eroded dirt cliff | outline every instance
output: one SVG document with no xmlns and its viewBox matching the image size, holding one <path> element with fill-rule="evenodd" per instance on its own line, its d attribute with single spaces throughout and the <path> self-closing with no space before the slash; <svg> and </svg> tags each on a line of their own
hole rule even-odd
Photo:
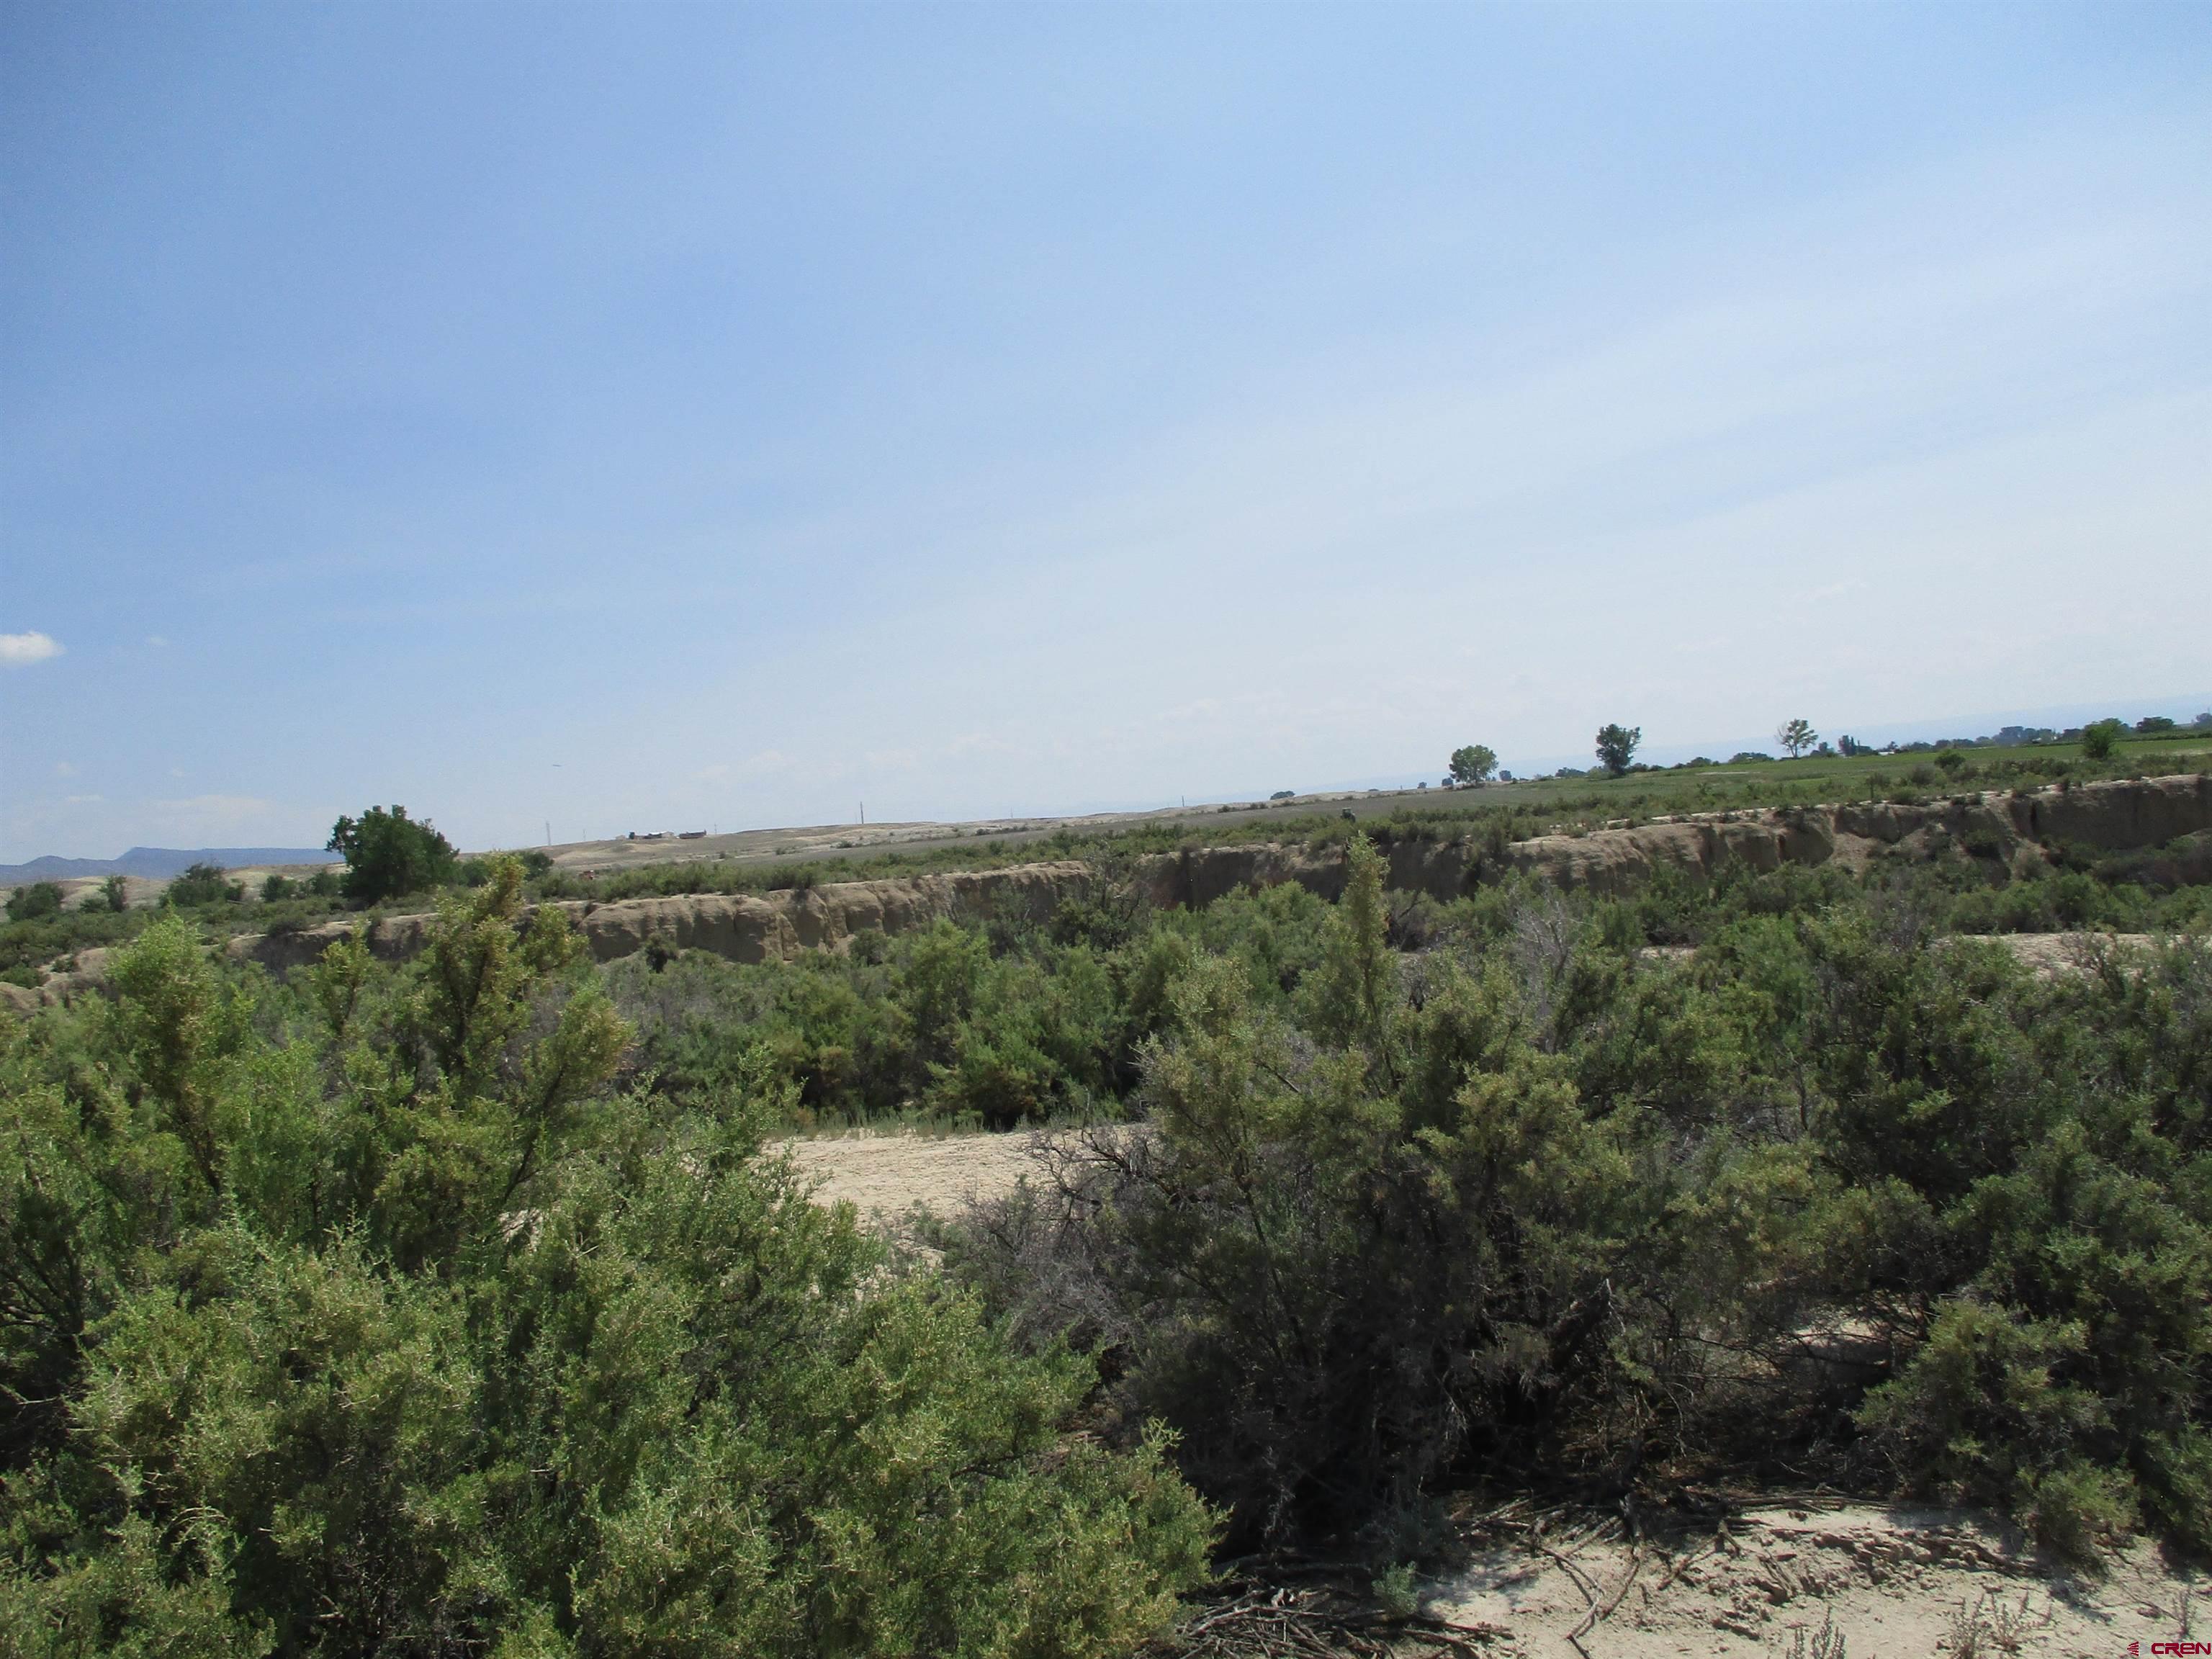
<svg viewBox="0 0 2212 1659">
<path fill-rule="evenodd" d="M 657 944 L 670 951 L 702 950 L 742 963 L 787 960 L 806 950 L 844 949 L 862 933 L 901 933 L 943 919 L 997 917 L 1036 921 L 1048 917 L 1064 899 L 1086 895 L 1098 884 L 1095 871 L 1080 861 L 1059 861 L 895 880 L 844 883 L 757 894 L 702 894 L 611 902 L 562 901 L 554 907 L 567 913 L 599 962 L 613 960 Z M 231 956 L 280 971 L 318 959 L 328 945 L 358 924 L 339 922 L 288 933 L 240 936 L 228 946 Z M 434 915 L 425 914 L 380 917 L 368 926 L 372 952 L 386 960 L 404 959 L 421 949 Z"/>
<path fill-rule="evenodd" d="M 2110 853 L 2156 847 L 2212 829 L 2212 776 L 2191 775 L 2018 792 L 1988 792 L 1914 804 L 1876 802 L 1750 810 L 1656 818 L 1641 824 L 1534 837 L 1492 850 L 1472 840 L 1401 842 L 1389 849 L 1391 886 L 1445 900 L 1515 871 L 1543 875 L 1565 889 L 1617 894 L 1632 890 L 1663 868 L 1707 878 L 1733 860 L 1759 871 L 1838 861 L 1859 870 L 1881 858 L 1926 858 L 1952 848 L 2004 861 L 2023 873 L 2069 843 Z M 1331 900 L 1342 890 L 1345 866 L 1341 853 L 1271 843 L 1197 847 L 1151 860 L 1139 880 L 1154 903 L 1202 906 L 1231 891 L 1292 880 Z"/>
<path fill-rule="evenodd" d="M 2190 775 L 2025 791 L 1978 793 L 1916 804 L 1875 802 L 1734 811 L 1656 819 L 1641 824 L 1537 836 L 1492 848 L 1478 839 L 1398 841 L 1389 848 L 1391 887 L 1446 900 L 1518 871 L 1542 875 L 1563 888 L 1614 895 L 1632 890 L 1663 868 L 1708 878 L 1735 860 L 1758 871 L 1837 862 L 1857 871 L 1884 859 L 1920 859 L 1954 849 L 2028 873 L 2070 845 L 2110 854 L 2172 846 L 2179 879 L 2212 879 L 2212 775 Z M 713 894 L 562 904 L 603 963 L 650 947 L 704 951 L 742 963 L 782 961 L 810 950 L 844 950 L 861 933 L 899 934 L 942 918 L 1043 921 L 1065 900 L 1097 897 L 1107 884 L 1094 866 L 1067 860 L 897 879 L 841 883 L 760 894 Z M 1152 905 L 1203 907 L 1233 891 L 1293 882 L 1333 901 L 1345 884 L 1344 853 L 1286 842 L 1206 844 L 1141 860 L 1128 881 Z M 230 956 L 281 972 L 313 961 L 358 922 L 336 922 L 298 932 L 240 936 L 228 945 Z M 420 949 L 434 917 L 428 914 L 380 917 L 368 924 L 370 948 L 386 960 L 406 959 Z M 88 951 L 40 989 L 6 999 L 18 1006 L 65 1000 L 102 979 L 105 952 Z"/>
</svg>

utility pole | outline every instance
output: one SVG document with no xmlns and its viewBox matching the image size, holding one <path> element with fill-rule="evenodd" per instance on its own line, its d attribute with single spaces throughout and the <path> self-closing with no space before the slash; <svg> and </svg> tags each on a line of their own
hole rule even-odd
<svg viewBox="0 0 2212 1659">
<path fill-rule="evenodd" d="M 865 827 L 866 823 L 865 807 L 865 800 L 861 799 L 859 804 L 860 809 L 860 823 L 861 827 Z"/>
<path fill-rule="evenodd" d="M 550 828 L 550 820 L 546 820 L 544 824 L 546 846 L 550 847 L 552 844 Z"/>
</svg>

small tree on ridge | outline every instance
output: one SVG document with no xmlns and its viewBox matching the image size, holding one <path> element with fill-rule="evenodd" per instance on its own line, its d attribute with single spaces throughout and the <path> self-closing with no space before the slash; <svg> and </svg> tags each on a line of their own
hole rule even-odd
<svg viewBox="0 0 2212 1659">
<path fill-rule="evenodd" d="M 2085 757 L 2094 759 L 2104 759 L 2111 757 L 2118 742 L 2128 732 L 2125 724 L 2115 717 L 2093 722 L 2081 730 L 2081 745 Z"/>
<path fill-rule="evenodd" d="M 1799 717 L 1787 720 L 1776 730 L 1775 738 L 1778 745 L 1787 750 L 1793 759 L 1799 757 L 1805 751 L 1812 748 L 1818 740 L 1819 734 L 1805 719 Z"/>
<path fill-rule="evenodd" d="M 1627 728 L 1617 723 L 1609 723 L 1600 729 L 1595 737 L 1595 756 L 1611 776 L 1620 776 L 1627 771 L 1641 738 L 1641 727 Z"/>
<path fill-rule="evenodd" d="M 1489 746 L 1477 744 L 1466 745 L 1452 751 L 1448 763 L 1450 781 L 1462 787 L 1487 782 L 1496 769 L 1497 756 Z"/>
</svg>

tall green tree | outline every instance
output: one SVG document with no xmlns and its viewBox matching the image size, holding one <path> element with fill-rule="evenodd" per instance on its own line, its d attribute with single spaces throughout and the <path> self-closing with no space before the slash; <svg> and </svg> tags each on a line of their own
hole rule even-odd
<svg viewBox="0 0 2212 1659">
<path fill-rule="evenodd" d="M 1599 730 L 1595 739 L 1596 757 L 1610 775 L 1618 776 L 1625 774 L 1632 762 L 1635 752 L 1641 741 L 1641 727 L 1632 728 L 1609 722 Z"/>
<path fill-rule="evenodd" d="M 1449 757 L 1449 773 L 1454 782 L 1462 787 L 1487 782 L 1496 769 L 1498 758 L 1495 751 L 1486 744 L 1468 744 L 1454 750 Z"/>
<path fill-rule="evenodd" d="M 1798 757 L 1819 741 L 1819 735 L 1808 720 L 1800 716 L 1785 721 L 1776 729 L 1775 739 L 1779 746 L 1786 750 L 1792 759 Z"/>
<path fill-rule="evenodd" d="M 366 905 L 434 887 L 451 877 L 457 859 L 454 848 L 428 820 L 412 821 L 403 805 L 370 807 L 358 818 L 340 817 L 325 847 L 343 854 L 348 869 L 342 883 L 346 897 Z"/>
</svg>

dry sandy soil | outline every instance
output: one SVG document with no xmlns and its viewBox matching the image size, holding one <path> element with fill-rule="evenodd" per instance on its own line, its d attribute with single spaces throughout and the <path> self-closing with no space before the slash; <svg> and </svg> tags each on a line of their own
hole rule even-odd
<svg viewBox="0 0 2212 1659">
<path fill-rule="evenodd" d="M 1592 1533 L 1536 1533 L 1532 1517 L 1492 1528 L 1493 1544 L 1462 1571 L 1424 1586 L 1427 1613 L 1492 1631 L 1492 1651 L 1576 1659 L 1575 1639 L 1591 1659 L 1674 1659 L 1680 1655 L 1811 1654 L 1824 1627 L 1844 1639 L 1850 1659 L 1971 1658 L 2006 1654 L 2112 1659 L 2167 1641 L 2212 1638 L 2212 1580 L 2172 1567 L 2140 1543 L 2112 1559 L 2104 1577 L 2082 1578 L 2037 1561 L 2008 1530 L 1963 1512 L 1854 1504 L 1817 1498 L 1746 1507 L 1708 1534 L 1632 1548 L 1618 1520 Z"/>
<path fill-rule="evenodd" d="M 796 1139 L 785 1143 L 802 1173 L 818 1181 L 817 1202 L 852 1202 L 863 1218 L 899 1228 L 917 1205 L 944 1218 L 958 1215 L 970 1199 L 987 1200 L 1010 1193 L 1023 1173 L 1033 1170 L 1033 1137 L 1028 1133 L 928 1135 L 855 1133 L 836 1137 Z"/>
<path fill-rule="evenodd" d="M 1819 1497 L 1748 1505 L 1710 1530 L 1634 1543 L 1618 1517 L 1596 1524 L 1512 1505 L 1474 1523 L 1480 1546 L 1466 1567 L 1419 1586 L 1425 1613 L 1466 1628 L 1481 1650 L 1536 1659 L 1674 1659 L 1682 1656 L 1769 1656 L 1813 1659 L 1824 1626 L 1844 1638 L 1849 1659 L 1991 1659 L 2012 1653 L 2058 1659 L 2116 1659 L 2167 1641 L 2212 1640 L 2212 1579 L 2172 1566 L 2141 1543 L 2113 1558 L 2104 1577 L 2081 1578 L 2037 1560 L 2017 1535 L 1986 1517 L 1946 1510 L 1870 1506 Z M 1035 1165 L 1032 1134 L 856 1134 L 785 1142 L 801 1170 L 818 1181 L 817 1201 L 850 1201 L 875 1225 L 905 1234 L 917 1206 L 951 1217 L 972 1199 L 1003 1195 Z"/>
</svg>

